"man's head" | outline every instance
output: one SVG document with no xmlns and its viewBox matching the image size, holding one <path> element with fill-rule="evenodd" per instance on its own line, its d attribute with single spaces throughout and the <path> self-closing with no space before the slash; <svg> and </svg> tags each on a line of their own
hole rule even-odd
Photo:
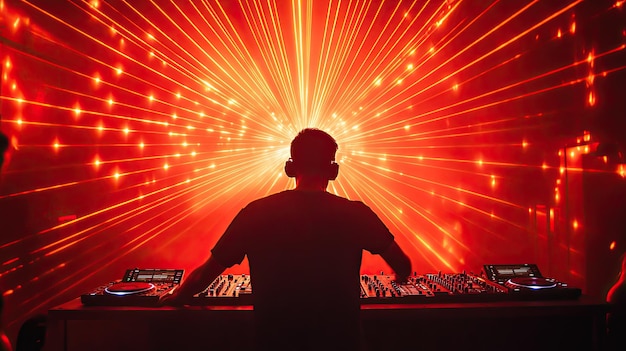
<svg viewBox="0 0 626 351">
<path fill-rule="evenodd" d="M 327 180 L 334 180 L 338 172 L 338 166 L 335 162 L 335 154 L 338 148 L 336 141 L 327 133 L 318 129 L 308 128 L 301 131 L 293 140 L 291 144 L 291 159 L 286 163 L 285 168 L 287 175 L 291 177 L 303 176 L 321 176 Z"/>
</svg>

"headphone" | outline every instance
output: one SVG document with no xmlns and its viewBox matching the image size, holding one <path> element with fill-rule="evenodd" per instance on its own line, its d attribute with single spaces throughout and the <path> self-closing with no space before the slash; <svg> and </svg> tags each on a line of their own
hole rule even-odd
<svg viewBox="0 0 626 351">
<path fill-rule="evenodd" d="M 322 171 L 328 180 L 333 180 L 337 179 L 339 166 L 335 161 L 331 161 L 326 167 L 326 169 Z M 290 158 L 285 164 L 284 170 L 288 177 L 295 177 L 298 172 L 298 168 L 294 160 Z"/>
</svg>

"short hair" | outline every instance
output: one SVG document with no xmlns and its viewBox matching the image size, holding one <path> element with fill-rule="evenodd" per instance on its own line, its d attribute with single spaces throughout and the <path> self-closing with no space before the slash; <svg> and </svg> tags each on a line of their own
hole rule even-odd
<svg viewBox="0 0 626 351">
<path fill-rule="evenodd" d="M 306 128 L 299 132 L 299 134 L 295 137 L 291 143 L 291 160 L 298 165 L 298 169 L 306 173 L 315 172 L 334 162 L 336 153 L 338 146 L 334 138 L 327 133 L 319 129 L 313 128 Z"/>
</svg>

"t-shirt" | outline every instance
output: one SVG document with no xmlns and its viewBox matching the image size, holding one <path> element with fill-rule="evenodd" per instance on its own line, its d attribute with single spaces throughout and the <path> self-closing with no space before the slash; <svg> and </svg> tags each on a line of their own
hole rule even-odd
<svg viewBox="0 0 626 351">
<path fill-rule="evenodd" d="M 316 345 L 312 349 L 352 349 L 351 345 L 358 341 L 360 282 L 360 267 L 363 249 L 375 254 L 383 253 L 394 240 L 393 236 L 374 212 L 362 202 L 349 200 L 326 192 L 313 192 L 289 190 L 254 201 L 240 211 L 212 250 L 213 258 L 226 267 L 240 263 L 246 254 L 249 259 L 256 325 L 260 342 L 274 349 L 280 349 L 277 343 L 285 342 L 284 349 L 308 349 L 299 347 L 303 345 Z M 298 347 L 293 346 L 294 342 L 300 343 Z"/>
</svg>

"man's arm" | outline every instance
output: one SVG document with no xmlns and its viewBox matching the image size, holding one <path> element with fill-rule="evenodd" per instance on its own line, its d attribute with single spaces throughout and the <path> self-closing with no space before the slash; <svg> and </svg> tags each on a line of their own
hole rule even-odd
<svg viewBox="0 0 626 351">
<path fill-rule="evenodd" d="M 200 292 L 205 288 L 223 272 L 226 268 L 219 263 L 211 256 L 205 263 L 193 270 L 173 294 L 163 299 L 162 305 L 179 306 L 184 305 L 195 294 Z"/>
<path fill-rule="evenodd" d="M 406 282 L 408 278 L 411 273 L 411 262 L 409 258 L 403 250 L 399 246 L 395 240 L 394 240 L 386 250 L 380 254 L 381 256 L 389 265 L 394 271 L 396 275 L 396 281 L 401 282 Z"/>
</svg>

